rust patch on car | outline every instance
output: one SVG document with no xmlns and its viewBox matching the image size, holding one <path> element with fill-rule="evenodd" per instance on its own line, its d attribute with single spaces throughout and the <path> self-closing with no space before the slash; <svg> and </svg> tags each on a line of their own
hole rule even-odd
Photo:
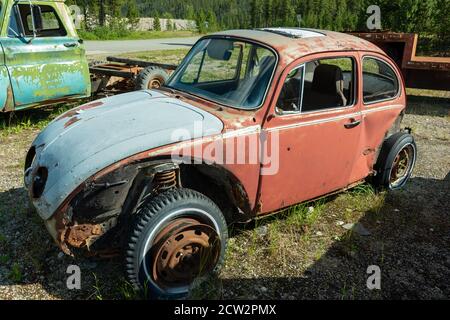
<svg viewBox="0 0 450 320">
<path fill-rule="evenodd" d="M 7 89 L 7 98 L 2 110 L 4 112 L 9 112 L 13 111 L 15 106 L 14 101 L 14 97 L 11 85 L 9 85 Z"/>
<path fill-rule="evenodd" d="M 64 126 L 64 128 L 67 128 L 77 122 L 81 120 L 77 117 L 73 117 L 67 121 Z"/>
<path fill-rule="evenodd" d="M 60 116 L 56 121 L 59 121 L 63 119 L 70 118 L 75 116 L 81 112 L 96 108 L 102 106 L 104 103 L 101 101 L 94 101 L 96 102 L 89 103 L 73 109 Z"/>
<path fill-rule="evenodd" d="M 78 225 L 71 227 L 67 228 L 64 237 L 68 244 L 76 248 L 89 247 L 89 244 L 95 239 L 101 236 L 104 232 L 100 225 L 86 224 L 83 225 Z"/>
</svg>

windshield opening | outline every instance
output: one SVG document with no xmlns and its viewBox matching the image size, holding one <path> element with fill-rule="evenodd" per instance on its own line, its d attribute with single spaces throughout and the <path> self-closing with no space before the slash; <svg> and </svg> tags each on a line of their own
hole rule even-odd
<svg viewBox="0 0 450 320">
<path fill-rule="evenodd" d="M 249 110 L 261 107 L 276 65 L 276 56 L 272 51 L 259 45 L 239 40 L 213 38 L 202 40 L 193 48 L 180 66 L 167 83 L 168 87 L 194 94 L 209 100 L 235 108 Z"/>
</svg>

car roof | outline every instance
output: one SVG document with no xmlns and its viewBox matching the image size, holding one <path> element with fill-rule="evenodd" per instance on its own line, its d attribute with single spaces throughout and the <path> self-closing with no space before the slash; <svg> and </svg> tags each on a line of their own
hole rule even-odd
<svg viewBox="0 0 450 320">
<path fill-rule="evenodd" d="M 253 40 L 267 45 L 276 50 L 279 54 L 281 59 L 288 63 L 302 57 L 310 54 L 331 51 L 370 51 L 384 54 L 380 48 L 368 41 L 351 35 L 337 32 L 314 29 L 296 28 L 261 28 L 259 29 L 251 29 L 231 30 L 215 33 L 212 35 L 220 36 L 244 38 L 249 40 Z"/>
</svg>

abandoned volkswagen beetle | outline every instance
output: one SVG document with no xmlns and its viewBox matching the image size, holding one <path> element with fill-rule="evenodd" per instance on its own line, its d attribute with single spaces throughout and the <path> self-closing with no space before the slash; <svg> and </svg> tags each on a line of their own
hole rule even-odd
<svg viewBox="0 0 450 320">
<path fill-rule="evenodd" d="M 412 174 L 417 154 L 414 138 L 400 127 L 406 106 L 404 83 L 397 65 L 377 47 L 362 39 L 334 32 L 287 28 L 228 31 L 206 36 L 197 42 L 165 85 L 159 89 L 133 92 L 92 102 L 69 111 L 53 121 L 34 141 L 26 159 L 25 182 L 33 203 L 52 236 L 65 253 L 75 256 L 84 254 L 106 256 L 123 251 L 128 278 L 137 288 L 146 289 L 155 297 L 174 298 L 186 295 L 194 278 L 218 271 L 224 260 L 228 236 L 227 225 L 246 222 L 256 217 L 280 211 L 292 205 L 348 189 L 369 179 L 378 186 L 394 190 L 403 187 Z"/>
</svg>

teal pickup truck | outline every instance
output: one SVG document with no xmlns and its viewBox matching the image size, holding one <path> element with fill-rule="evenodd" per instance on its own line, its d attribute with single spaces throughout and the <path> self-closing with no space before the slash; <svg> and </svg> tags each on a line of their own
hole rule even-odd
<svg viewBox="0 0 450 320">
<path fill-rule="evenodd" d="M 74 23 L 68 8 L 63 0 L 0 0 L 0 112 L 7 112 L 51 105 L 87 97 L 102 92 L 110 95 L 140 89 L 156 88 L 162 85 L 177 66 L 160 64 L 149 62 L 109 57 L 107 63 L 97 63 L 89 66 L 86 56 L 83 40 L 78 37 Z"/>
<path fill-rule="evenodd" d="M 78 36 L 67 6 L 61 1 L 0 0 L 1 11 L 0 16 L 0 55 L 1 59 L 0 72 L 0 111 L 6 112 L 34 107 L 54 104 L 59 102 L 91 96 L 91 83 L 89 69 L 82 41 Z"/>
</svg>

